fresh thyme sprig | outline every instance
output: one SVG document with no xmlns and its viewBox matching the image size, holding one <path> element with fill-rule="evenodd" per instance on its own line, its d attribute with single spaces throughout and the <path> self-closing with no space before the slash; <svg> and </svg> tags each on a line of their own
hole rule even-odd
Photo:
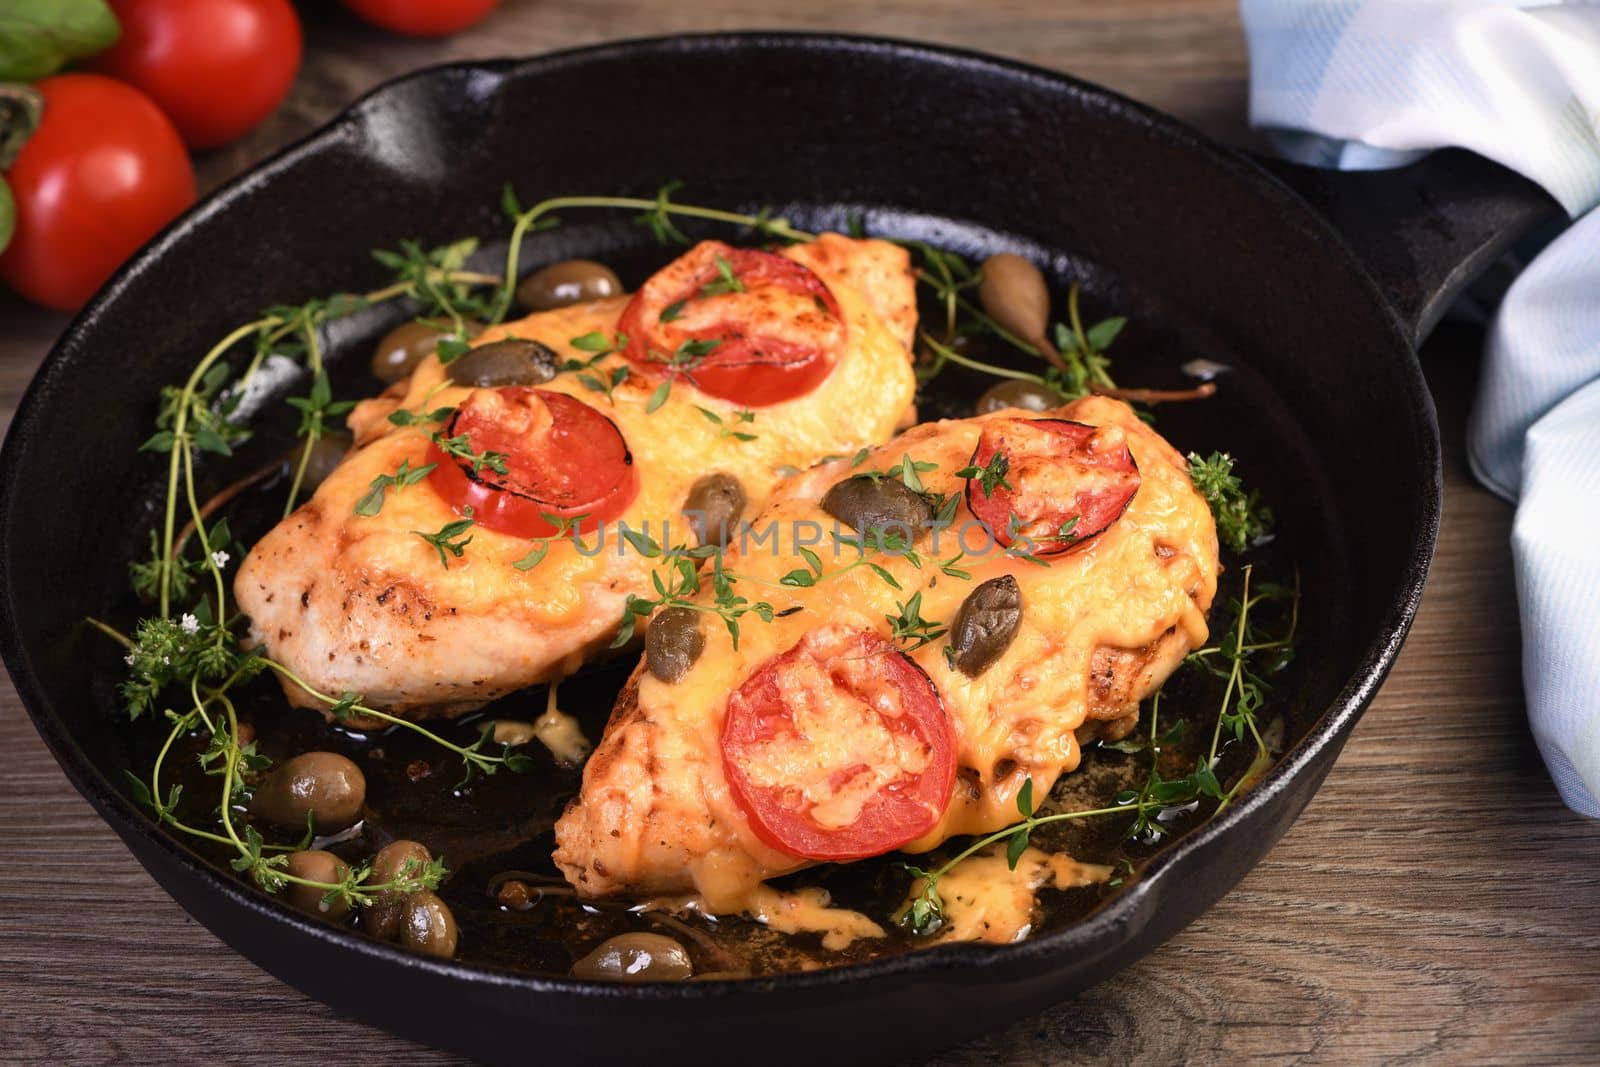
<svg viewBox="0 0 1600 1067">
<path fill-rule="evenodd" d="M 410 468 L 409 459 L 403 459 L 394 474 L 382 474 L 373 479 L 367 492 L 359 498 L 353 510 L 354 514 L 363 517 L 373 517 L 380 513 L 385 501 L 386 489 L 393 488 L 399 490 L 418 484 L 436 468 L 436 464 L 426 464 L 417 468 Z"/>
<path fill-rule="evenodd" d="M 903 651 L 912 652 L 936 640 L 948 632 L 948 626 L 923 618 L 920 613 L 922 592 L 918 591 L 905 601 L 896 603 L 897 615 L 884 615 L 890 626 L 890 639 L 902 646 Z"/>
<path fill-rule="evenodd" d="M 448 571 L 450 558 L 462 559 L 466 547 L 474 540 L 473 536 L 462 536 L 475 525 L 472 506 L 464 507 L 464 517 L 447 523 L 436 532 L 409 531 L 434 547 L 438 554 L 443 567 Z"/>
<path fill-rule="evenodd" d="M 1188 455 L 1190 480 L 1212 508 L 1221 542 L 1237 553 L 1242 553 L 1262 538 L 1270 534 L 1275 523 L 1272 510 L 1262 503 L 1256 490 L 1244 491 L 1240 480 L 1234 472 L 1235 461 L 1229 454 L 1214 451 L 1206 458 L 1192 452 Z"/>
<path fill-rule="evenodd" d="M 553 533 L 545 537 L 531 539 L 533 548 L 526 555 L 512 564 L 513 568 L 521 572 L 527 572 L 538 566 L 546 557 L 553 542 L 570 538 L 577 540 L 579 527 L 589 516 L 585 514 L 569 517 L 540 512 L 541 517 L 557 529 Z"/>
<path fill-rule="evenodd" d="M 470 465 L 474 474 L 480 474 L 485 467 L 502 476 L 508 473 L 507 454 L 491 450 L 476 450 L 472 448 L 469 436 L 464 433 L 448 436 L 442 431 L 435 431 L 430 439 L 443 453 L 457 458 Z"/>
<path fill-rule="evenodd" d="M 757 434 L 739 430 L 735 427 L 744 424 L 754 424 L 755 412 L 748 409 L 743 409 L 733 412 L 731 425 L 721 416 L 707 408 L 697 405 L 697 410 L 710 422 L 718 427 L 718 440 L 729 439 L 745 442 L 756 440 Z"/>
<path fill-rule="evenodd" d="M 998 487 L 1014 491 L 1014 487 L 1005 479 L 1009 469 L 1009 459 L 1005 452 L 997 451 L 982 467 L 970 465 L 955 472 L 956 477 L 968 480 L 976 480 L 985 498 L 990 498 Z"/>
<path fill-rule="evenodd" d="M 622 620 L 611 647 L 622 647 L 632 639 L 639 621 L 646 619 L 659 609 L 681 607 L 714 615 L 721 619 L 729 632 L 734 648 L 738 648 L 741 618 L 752 612 L 765 622 L 771 622 L 775 615 L 772 605 L 765 601 L 752 602 L 734 590 L 743 577 L 725 569 L 722 550 L 714 543 L 691 549 L 682 545 L 665 550 L 645 533 L 625 529 L 623 535 L 642 556 L 663 561 L 666 574 L 660 566 L 652 571 L 651 580 L 656 597 L 643 597 L 630 593 L 625 603 Z M 714 597 L 709 605 L 693 599 L 701 588 L 701 573 L 697 563 L 708 558 L 711 562 L 710 579 Z"/>
</svg>

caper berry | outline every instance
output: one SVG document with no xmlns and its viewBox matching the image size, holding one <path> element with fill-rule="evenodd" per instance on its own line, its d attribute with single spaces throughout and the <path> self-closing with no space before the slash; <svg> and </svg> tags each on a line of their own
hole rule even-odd
<svg viewBox="0 0 1600 1067">
<path fill-rule="evenodd" d="M 729 538 L 736 529 L 748 500 L 739 480 L 728 473 L 714 472 L 701 477 L 691 486 L 681 510 L 694 531 L 699 545 L 714 543 L 725 547 Z"/>
<path fill-rule="evenodd" d="M 391 882 L 405 873 L 413 877 L 419 875 L 432 858 L 428 848 L 415 841 L 397 839 L 382 848 L 373 859 L 368 882 L 375 885 Z M 373 902 L 361 913 L 361 926 L 370 934 L 384 940 L 394 940 L 398 934 L 407 895 L 391 890 L 385 890 L 374 895 Z"/>
<path fill-rule="evenodd" d="M 288 875 L 328 885 L 337 885 L 348 876 L 348 867 L 331 852 L 320 850 L 304 850 L 290 853 L 282 870 Z M 351 906 L 338 896 L 327 900 L 328 889 L 289 881 L 283 891 L 284 899 L 298 910 L 334 921 L 340 920 L 348 915 Z"/>
<path fill-rule="evenodd" d="M 1035 412 L 1042 412 L 1058 406 L 1063 403 L 1059 395 L 1043 384 L 1022 380 L 1006 380 L 991 387 L 983 393 L 976 405 L 976 414 L 981 415 L 1012 408 Z"/>
<path fill-rule="evenodd" d="M 399 931 L 401 944 L 406 948 L 445 959 L 454 958 L 459 935 L 457 925 L 450 908 L 434 892 L 422 890 L 406 898 L 402 911 Z"/>
<path fill-rule="evenodd" d="M 651 674 L 663 682 L 672 683 L 679 681 L 703 652 L 706 641 L 700 627 L 699 613 L 689 608 L 679 606 L 662 610 L 650 622 L 646 639 L 646 661 Z"/>
<path fill-rule="evenodd" d="M 687 951 L 675 940 L 660 934 L 640 932 L 619 935 L 606 940 L 574 965 L 571 972 L 574 977 L 629 982 L 680 981 L 692 977 L 693 969 Z"/>
<path fill-rule="evenodd" d="M 826 512 L 861 534 L 899 532 L 911 543 L 931 526 L 935 513 L 933 504 L 927 497 L 907 486 L 898 478 L 876 478 L 865 475 L 856 475 L 835 483 L 822 498 L 821 506 Z"/>
<path fill-rule="evenodd" d="M 617 295 L 623 291 L 619 278 L 608 266 L 590 260 L 575 259 L 557 262 L 532 273 L 517 286 L 516 295 L 520 304 L 532 311 L 543 311 Z"/>
<path fill-rule="evenodd" d="M 952 664 L 969 677 L 977 677 L 1001 656 L 1013 640 L 1020 625 L 1022 610 L 1021 592 L 1015 577 L 1004 575 L 986 581 L 977 586 L 962 603 L 951 629 L 950 643 Z"/>
<path fill-rule="evenodd" d="M 1012 253 L 999 253 L 986 258 L 981 265 L 981 279 L 978 289 L 979 300 L 985 311 L 1003 328 L 1030 343 L 1037 344 L 1044 338 L 1050 311 L 1048 287 L 1042 273 L 1031 261 Z"/>
<path fill-rule="evenodd" d="M 474 387 L 530 386 L 544 383 L 556 376 L 558 362 L 554 352 L 539 342 L 514 338 L 508 338 L 474 347 L 447 365 L 447 373 L 451 380 L 460 385 Z"/>
<path fill-rule="evenodd" d="M 318 831 L 338 830 L 350 826 L 360 817 L 366 786 L 364 775 L 354 762 L 336 752 L 315 751 L 293 757 L 271 771 L 254 793 L 249 810 L 251 815 L 285 828 L 304 828 L 310 814 Z"/>
<path fill-rule="evenodd" d="M 409 375 L 422 360 L 435 352 L 438 341 L 453 334 L 453 327 L 413 319 L 393 329 L 380 340 L 372 360 L 372 373 L 383 382 L 392 383 Z M 481 331 L 481 324 L 469 320 L 466 325 L 469 337 Z"/>
</svg>

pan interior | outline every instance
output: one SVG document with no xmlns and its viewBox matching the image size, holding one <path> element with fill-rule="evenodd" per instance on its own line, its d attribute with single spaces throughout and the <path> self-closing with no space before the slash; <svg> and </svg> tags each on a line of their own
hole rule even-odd
<svg viewBox="0 0 1600 1067">
<path fill-rule="evenodd" d="M 1244 175 L 1237 163 L 1104 95 L 956 57 L 908 62 L 892 45 L 825 50 L 708 47 L 591 54 L 586 62 L 451 70 L 406 83 L 366 103 L 318 144 L 238 186 L 175 233 L 73 327 L 9 440 L 3 550 L 15 669 L 28 673 L 41 710 L 59 721 L 106 784 L 147 760 L 156 729 L 116 713 L 120 657 L 81 625 L 86 614 L 128 625 L 138 609 L 126 591 L 125 561 L 143 555 L 166 473 L 159 459 L 134 453 L 148 433 L 159 387 L 178 379 L 213 340 L 266 305 L 370 287 L 383 279 L 365 253 L 410 238 L 432 245 L 476 233 L 494 259 L 501 186 L 511 181 L 523 202 L 570 193 L 649 195 L 666 180 L 685 180 L 679 199 L 718 206 L 771 204 L 806 228 L 840 227 L 857 215 L 872 234 L 922 239 L 974 259 L 1000 249 L 1024 252 L 1048 267 L 1059 308 L 1069 282 L 1081 282 L 1090 316 L 1125 314 L 1131 321 L 1113 349 L 1119 382 L 1160 388 L 1190 385 L 1180 367 L 1198 357 L 1230 367 L 1215 400 L 1160 409 L 1158 428 L 1183 451 L 1229 450 L 1280 516 L 1273 564 L 1303 582 L 1301 659 L 1277 690 L 1291 743 L 1307 734 L 1365 663 L 1390 621 L 1430 515 L 1427 429 L 1403 349 L 1366 283 L 1291 205 Z M 548 862 L 548 828 L 575 781 L 546 767 L 530 779 L 499 777 L 456 799 L 446 773 L 401 789 L 408 743 L 381 739 L 393 777 L 373 775 L 373 802 L 408 837 L 457 840 L 449 893 L 473 959 L 491 966 L 565 971 L 566 935 L 502 922 L 483 893 L 487 874 Z M 576 254 L 609 261 L 632 286 L 671 255 L 631 222 L 574 218 L 531 245 L 526 267 Z M 373 390 L 364 368 L 372 343 L 394 316 L 371 310 L 330 329 L 327 352 L 338 396 Z M 234 460 L 204 464 L 202 485 L 214 489 L 289 445 L 294 413 L 268 403 L 250 445 Z M 267 695 L 256 719 L 268 755 L 326 746 L 317 718 L 272 707 Z M 967 414 L 979 386 L 952 371 L 928 389 L 923 416 Z M 599 669 L 569 695 L 595 735 L 621 675 Z M 1061 895 L 1045 926 L 1072 923 L 1102 904 L 1102 897 Z M 527 717 L 527 695 L 488 713 Z M 839 883 L 841 898 L 891 889 Z"/>
</svg>

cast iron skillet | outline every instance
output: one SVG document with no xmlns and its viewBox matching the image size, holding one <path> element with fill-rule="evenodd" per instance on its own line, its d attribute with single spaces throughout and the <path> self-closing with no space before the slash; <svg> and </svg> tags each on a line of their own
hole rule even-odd
<svg viewBox="0 0 1600 1067">
<path fill-rule="evenodd" d="M 1432 550 L 1441 501 L 1436 419 L 1412 350 L 1455 290 L 1517 234 L 1555 209 L 1534 186 L 1472 155 L 1445 152 L 1404 171 L 1356 177 L 1264 166 L 1119 96 L 1054 73 L 955 50 L 859 38 L 757 34 L 643 40 L 523 60 L 451 65 L 408 76 L 369 95 L 328 126 L 206 200 L 137 256 L 72 324 L 25 395 L 0 461 L 0 581 L 5 662 L 40 732 L 68 774 L 156 879 L 199 920 L 260 966 L 345 1013 L 481 1059 L 607 1062 L 653 1055 L 753 1054 L 777 1061 L 910 1058 L 1071 996 L 1161 944 L 1233 886 L 1288 827 L 1315 791 L 1392 663 L 1414 615 Z M 1162 425 L 1184 448 L 1232 447 L 1266 485 L 1306 579 L 1305 667 L 1293 695 L 1308 726 L 1271 775 L 1232 809 L 1162 853 L 1137 882 L 1080 924 L 1012 947 L 945 947 L 853 967 L 762 980 L 625 987 L 540 978 L 426 959 L 304 917 L 206 864 L 135 808 L 110 773 L 126 736 L 80 620 L 115 603 L 149 523 L 160 464 L 127 459 L 149 431 L 153 398 L 225 330 L 272 302 L 313 297 L 379 280 L 364 251 L 413 236 L 427 242 L 503 231 L 495 209 L 503 182 L 514 179 L 523 200 L 569 192 L 649 194 L 667 178 L 682 178 L 696 203 L 780 206 L 805 226 L 841 225 L 847 207 L 863 208 L 872 231 L 927 239 L 973 255 L 1011 247 L 1085 282 L 1090 299 L 1133 317 L 1119 351 L 1133 353 L 1137 384 L 1182 384 L 1175 367 L 1196 354 L 1232 363 L 1232 403 Z M 532 262 L 578 253 L 639 254 L 637 227 L 581 224 L 552 233 Z M 367 318 L 331 331 L 332 353 L 360 352 L 384 323 Z M 257 436 L 282 448 L 291 424 L 267 419 Z"/>
</svg>

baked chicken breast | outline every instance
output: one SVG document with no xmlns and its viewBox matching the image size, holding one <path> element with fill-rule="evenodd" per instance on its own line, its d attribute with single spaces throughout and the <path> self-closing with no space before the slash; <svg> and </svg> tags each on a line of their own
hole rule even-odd
<svg viewBox="0 0 1600 1067">
<path fill-rule="evenodd" d="M 918 426 L 861 459 L 828 461 L 782 484 L 752 522 L 754 539 L 726 549 L 722 591 L 705 582 L 690 604 L 654 615 L 645 658 L 622 694 L 575 797 L 556 827 L 556 863 L 579 893 L 589 898 L 694 893 L 710 913 L 744 911 L 762 881 L 817 862 L 931 849 L 950 836 L 989 833 L 1016 821 L 1016 795 L 1030 777 L 1037 796 L 1078 765 L 1084 740 L 1125 734 L 1137 721 L 1138 707 L 1204 638 L 1220 566 L 1214 520 L 1179 454 L 1120 401 L 1092 396 L 1043 415 L 1013 411 Z M 770 624 L 743 615 L 737 640 L 716 616 L 729 591 L 773 607 Z M 873 528 L 863 547 L 834 548 L 834 531 L 847 540 Z"/>
<path fill-rule="evenodd" d="M 356 447 L 307 502 L 259 541 L 239 569 L 234 588 L 256 642 L 322 694 L 360 693 L 366 705 L 414 718 L 464 713 L 513 690 L 564 677 L 613 640 L 629 593 L 648 593 L 653 563 L 626 546 L 624 526 L 674 544 L 702 511 L 701 535 L 716 539 L 722 518 L 755 508 L 787 471 L 888 438 L 909 411 L 915 389 L 908 348 L 915 321 L 914 283 L 906 251 L 886 242 L 827 235 L 773 254 L 703 242 L 649 279 L 637 294 L 540 313 L 486 331 L 449 366 L 429 355 L 408 378 L 351 412 Z M 300 686 L 284 683 L 292 704 L 327 707 Z"/>
</svg>

